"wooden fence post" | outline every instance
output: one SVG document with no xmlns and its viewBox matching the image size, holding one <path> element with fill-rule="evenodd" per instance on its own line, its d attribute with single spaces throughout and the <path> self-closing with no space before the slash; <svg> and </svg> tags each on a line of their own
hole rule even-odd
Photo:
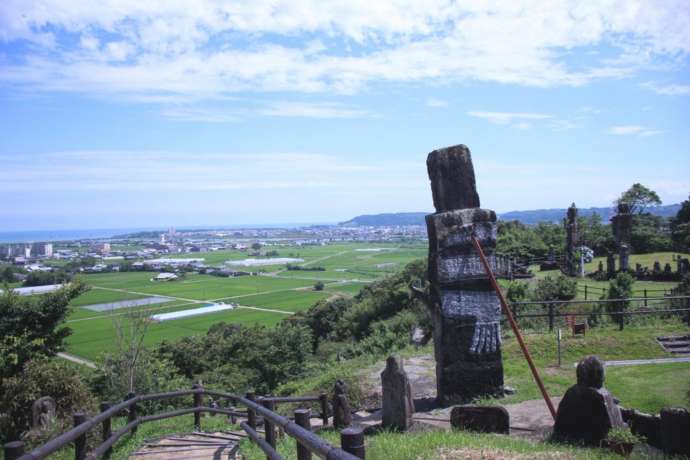
<svg viewBox="0 0 690 460">
<path fill-rule="evenodd" d="M 102 422 L 102 441 L 105 442 L 111 437 L 112 433 L 112 425 L 111 418 L 108 418 Z M 101 412 L 107 411 L 111 406 L 111 402 L 101 402 L 100 407 Z M 109 458 L 112 453 L 112 446 L 104 454 L 104 458 Z"/>
<path fill-rule="evenodd" d="M 137 419 L 137 407 L 136 402 L 129 407 L 128 422 L 129 423 L 130 423 Z M 132 399 L 136 397 L 136 393 L 131 392 L 127 394 L 126 400 L 128 400 Z M 131 431 L 131 434 L 136 434 L 138 427 L 134 426 Z"/>
<path fill-rule="evenodd" d="M 363 429 L 359 428 L 350 427 L 341 431 L 341 448 L 345 451 L 361 459 L 365 460 L 365 449 Z"/>
<path fill-rule="evenodd" d="M 256 412 L 248 406 L 247 409 L 247 422 L 250 427 L 255 431 L 257 426 L 256 419 Z M 249 401 L 255 402 L 255 395 L 254 391 L 247 391 L 245 395 L 246 399 L 251 400 Z"/>
<path fill-rule="evenodd" d="M 274 424 L 268 417 L 264 417 L 264 421 L 265 439 L 267 443 L 271 445 L 275 449 L 276 447 L 276 436 Z M 275 404 L 272 400 L 268 399 L 264 399 L 261 404 L 267 409 L 273 412 L 275 408 Z"/>
<path fill-rule="evenodd" d="M 584 288 L 584 300 L 588 300 L 588 287 L 585 283 Z"/>
<path fill-rule="evenodd" d="M 324 427 L 328 426 L 328 397 L 326 393 L 322 392 L 319 396 L 320 403 L 321 409 L 321 415 L 323 426 Z"/>
<path fill-rule="evenodd" d="M 86 456 L 86 433 L 85 433 L 75 439 L 74 444 L 74 452 L 75 460 L 84 460 Z M 81 412 L 77 412 L 73 414 L 73 426 L 76 427 L 85 422 L 87 418 L 85 413 Z"/>
<path fill-rule="evenodd" d="M 298 409 L 294 411 L 294 419 L 296 424 L 301 427 L 307 430 L 311 430 L 310 417 L 310 409 Z M 311 460 L 312 456 L 311 452 L 297 440 L 297 460 Z"/>
<path fill-rule="evenodd" d="M 554 327 L 554 304 L 550 303 L 548 307 L 548 313 L 549 327 L 549 331 L 553 331 Z"/>
<path fill-rule="evenodd" d="M 647 293 L 647 289 L 645 287 L 644 292 L 644 306 L 647 307 L 648 305 L 647 297 L 648 297 Z"/>
<path fill-rule="evenodd" d="M 24 443 L 21 441 L 14 441 L 6 443 L 3 447 L 4 457 L 5 460 L 16 460 L 24 454 Z"/>
<path fill-rule="evenodd" d="M 196 391 L 193 395 L 193 399 L 194 407 L 198 408 L 202 407 L 203 403 L 203 394 L 201 393 L 202 385 L 197 383 L 198 384 L 193 384 L 192 389 Z M 201 430 L 201 412 L 194 412 L 194 424 L 195 430 Z"/>
</svg>

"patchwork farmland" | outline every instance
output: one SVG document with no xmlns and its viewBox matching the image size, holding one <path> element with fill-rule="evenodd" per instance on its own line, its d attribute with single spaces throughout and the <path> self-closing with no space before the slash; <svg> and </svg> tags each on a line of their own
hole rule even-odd
<svg viewBox="0 0 690 460">
<path fill-rule="evenodd" d="M 219 302 L 236 304 L 236 308 L 198 316 L 150 323 L 145 340 L 147 345 L 153 345 L 165 340 L 173 340 L 188 336 L 205 334 L 211 325 L 220 321 L 248 325 L 257 324 L 271 326 L 293 313 L 307 309 L 320 299 L 336 296 L 352 296 L 368 284 L 400 269 L 409 261 L 426 255 L 426 245 L 405 245 L 349 243 L 319 246 L 275 248 L 284 256 L 304 259 L 298 265 L 306 268 L 322 266 L 323 270 L 287 270 L 286 264 L 261 266 L 258 275 L 226 278 L 200 274 L 189 274 L 179 281 L 157 282 L 151 280 L 155 274 L 151 272 L 106 273 L 83 275 L 82 280 L 92 288 L 73 301 L 68 323 L 73 332 L 67 340 L 67 351 L 79 357 L 92 360 L 112 348 L 115 335 L 112 319 L 125 316 L 134 309 L 151 315 L 199 308 Z M 244 252 L 227 250 L 199 254 L 210 265 L 218 265 L 228 260 L 240 260 L 248 257 Z M 320 280 L 324 285 L 323 291 L 314 290 L 314 284 Z"/>
</svg>

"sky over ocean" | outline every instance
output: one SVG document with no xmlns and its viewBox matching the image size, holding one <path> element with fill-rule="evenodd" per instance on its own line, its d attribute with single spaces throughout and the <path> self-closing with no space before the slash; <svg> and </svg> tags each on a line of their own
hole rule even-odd
<svg viewBox="0 0 690 460">
<path fill-rule="evenodd" d="M 50 0 L 6 0 L 0 3 L 0 232 L 43 229 L 164 227 L 294 222 L 339 222 L 358 214 L 432 210 L 425 157 L 433 149 L 464 142 L 472 150 L 482 206 L 501 212 L 524 209 L 606 206 L 635 181 L 656 190 L 667 205 L 687 199 L 690 187 L 690 7 L 682 0 L 457 2 L 443 0 L 362 2 L 309 0 L 232 2 L 196 0 L 82 2 Z"/>
</svg>

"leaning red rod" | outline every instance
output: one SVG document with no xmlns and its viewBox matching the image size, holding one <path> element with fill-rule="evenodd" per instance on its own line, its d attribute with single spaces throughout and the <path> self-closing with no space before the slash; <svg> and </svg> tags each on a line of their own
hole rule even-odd
<svg viewBox="0 0 690 460">
<path fill-rule="evenodd" d="M 556 419 L 556 411 L 544 385 L 527 347 L 524 341 L 521 333 L 504 296 L 500 289 L 493 272 L 480 244 L 476 237 L 472 234 L 471 238 L 475 248 L 477 251 L 485 271 L 489 278 L 490 282 L 498 297 L 502 306 L 503 311 L 505 314 L 518 341 L 522 351 L 528 363 L 534 378 L 539 388 L 551 414 L 554 420 Z"/>
</svg>

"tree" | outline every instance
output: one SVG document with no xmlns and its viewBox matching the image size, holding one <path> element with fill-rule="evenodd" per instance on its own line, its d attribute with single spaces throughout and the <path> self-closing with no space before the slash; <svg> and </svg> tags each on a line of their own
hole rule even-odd
<svg viewBox="0 0 690 460">
<path fill-rule="evenodd" d="M 676 216 L 671 220 L 671 228 L 673 244 L 677 250 L 685 252 L 690 252 L 690 197 L 683 202 Z"/>
<path fill-rule="evenodd" d="M 317 291 L 323 291 L 323 290 L 325 286 L 323 282 L 321 281 L 317 281 L 314 285 L 314 290 Z"/>
<path fill-rule="evenodd" d="M 15 280 L 14 271 L 10 265 L 3 267 L 0 271 L 0 282 L 7 283 L 13 283 Z"/>
<path fill-rule="evenodd" d="M 619 272 L 610 282 L 607 298 L 610 300 L 621 300 L 616 302 L 607 303 L 607 309 L 609 313 L 619 323 L 619 327 L 622 331 L 624 323 L 624 313 L 629 307 L 630 302 L 622 299 L 629 299 L 632 295 L 632 288 L 634 283 L 634 279 L 629 273 Z"/>
<path fill-rule="evenodd" d="M 258 251 L 260 250 L 262 246 L 261 243 L 257 242 L 256 242 L 251 245 L 251 246 L 254 251 Z"/>
<path fill-rule="evenodd" d="M 630 212 L 634 214 L 642 214 L 648 206 L 659 205 L 663 203 L 656 192 L 646 187 L 639 183 L 634 183 L 628 190 L 622 193 L 622 194 L 615 203 L 616 205 L 624 203 L 628 204 L 630 208 Z"/>
<path fill-rule="evenodd" d="M 34 297 L 21 297 L 9 289 L 4 289 L 0 297 L 0 384 L 4 378 L 8 378 L 22 372 L 24 365 L 32 359 L 52 356 L 62 349 L 64 339 L 70 334 L 70 328 L 60 326 L 69 312 L 69 302 L 86 290 L 86 286 L 76 281 L 52 293 Z"/>
<path fill-rule="evenodd" d="M 117 370 L 111 374 L 114 378 L 125 382 L 122 384 L 111 382 L 112 387 L 120 386 L 127 389 L 127 393 L 141 390 L 137 386 L 137 375 L 141 373 L 142 367 L 146 367 L 145 361 L 141 359 L 145 351 L 144 340 L 151 321 L 147 309 L 127 308 L 125 313 L 112 314 L 112 323 L 115 330 L 115 348 L 114 353 L 108 354 L 104 357 L 104 367 L 109 366 Z"/>
</svg>

